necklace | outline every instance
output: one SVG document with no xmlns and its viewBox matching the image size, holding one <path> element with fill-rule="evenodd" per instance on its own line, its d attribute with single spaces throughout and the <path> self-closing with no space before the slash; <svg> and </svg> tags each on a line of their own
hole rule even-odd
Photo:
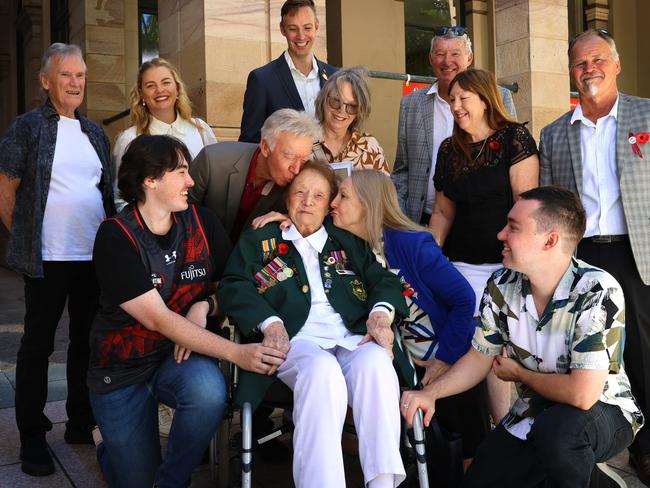
<svg viewBox="0 0 650 488">
<path fill-rule="evenodd" d="M 485 147 L 488 138 L 487 136 L 484 140 L 480 150 L 478 153 L 473 159 L 475 161 L 479 158 L 483 151 Z"/>
</svg>

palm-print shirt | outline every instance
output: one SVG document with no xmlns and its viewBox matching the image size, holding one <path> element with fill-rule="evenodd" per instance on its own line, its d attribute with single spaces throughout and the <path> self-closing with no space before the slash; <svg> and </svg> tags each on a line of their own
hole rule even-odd
<svg viewBox="0 0 650 488">
<path fill-rule="evenodd" d="M 541 317 L 537 315 L 528 278 L 521 273 L 506 269 L 497 270 L 488 281 L 480 308 L 481 325 L 477 326 L 472 344 L 481 353 L 494 356 L 500 354 L 504 345 L 508 356 L 531 371 L 553 374 L 565 374 L 575 369 L 608 370 L 609 374 L 599 400 L 605 403 L 619 406 L 635 432 L 643 425 L 643 416 L 631 393 L 629 381 L 623 367 L 624 327 L 624 297 L 620 286 L 611 275 L 580 260 L 573 259 Z M 519 397 L 503 421 L 505 428 L 513 435 L 525 440 L 537 414 L 555 404 L 537 393 L 525 384 L 517 383 Z"/>
<path fill-rule="evenodd" d="M 357 131 L 353 131 L 350 139 L 346 145 L 337 156 L 333 154 L 322 140 L 320 144 L 329 163 L 348 161 L 353 162 L 353 169 L 372 169 L 383 172 L 390 176 L 389 168 L 382 148 L 376 138 L 367 133 L 361 133 Z"/>
</svg>

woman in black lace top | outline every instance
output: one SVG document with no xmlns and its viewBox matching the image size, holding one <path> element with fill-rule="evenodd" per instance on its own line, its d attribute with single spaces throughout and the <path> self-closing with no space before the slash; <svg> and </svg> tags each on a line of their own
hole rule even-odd
<svg viewBox="0 0 650 488">
<path fill-rule="evenodd" d="M 445 254 L 470 283 L 476 294 L 476 316 L 486 282 L 492 272 L 501 267 L 503 244 L 495 237 L 507 222 L 507 214 L 520 193 L 538 186 L 539 162 L 535 141 L 524 126 L 510 119 L 500 97 L 494 75 L 484 70 L 470 69 L 458 74 L 450 84 L 450 104 L 454 119 L 454 129 L 451 137 L 442 142 L 438 152 L 434 183 L 436 191 L 434 207 L 429 225 Z M 491 391 L 491 412 L 496 423 L 507 412 L 509 400 L 504 392 L 500 401 Z"/>
</svg>

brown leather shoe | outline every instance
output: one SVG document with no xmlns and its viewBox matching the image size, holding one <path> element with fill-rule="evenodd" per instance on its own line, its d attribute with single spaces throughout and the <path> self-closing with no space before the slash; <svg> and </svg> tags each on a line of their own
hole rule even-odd
<svg viewBox="0 0 650 488">
<path fill-rule="evenodd" d="M 650 454 L 642 454 L 644 455 L 634 454 L 630 453 L 629 458 L 629 463 L 635 470 L 640 481 L 646 485 L 646 486 L 650 486 Z"/>
</svg>

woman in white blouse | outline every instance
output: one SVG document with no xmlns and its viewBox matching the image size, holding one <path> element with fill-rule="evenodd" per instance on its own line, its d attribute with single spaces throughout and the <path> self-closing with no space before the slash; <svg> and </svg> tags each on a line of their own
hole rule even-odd
<svg viewBox="0 0 650 488">
<path fill-rule="evenodd" d="M 192 111 L 186 88 L 175 65 L 161 58 L 155 58 L 142 64 L 139 70 L 137 81 L 130 93 L 132 126 L 119 134 L 113 149 L 113 158 L 116 170 L 119 170 L 122 157 L 129 143 L 140 134 L 155 135 L 168 135 L 181 140 L 187 147 L 193 159 L 204 146 L 218 142 L 207 122 L 192 116 Z M 116 205 L 119 211 L 125 204 L 116 191 Z"/>
</svg>

